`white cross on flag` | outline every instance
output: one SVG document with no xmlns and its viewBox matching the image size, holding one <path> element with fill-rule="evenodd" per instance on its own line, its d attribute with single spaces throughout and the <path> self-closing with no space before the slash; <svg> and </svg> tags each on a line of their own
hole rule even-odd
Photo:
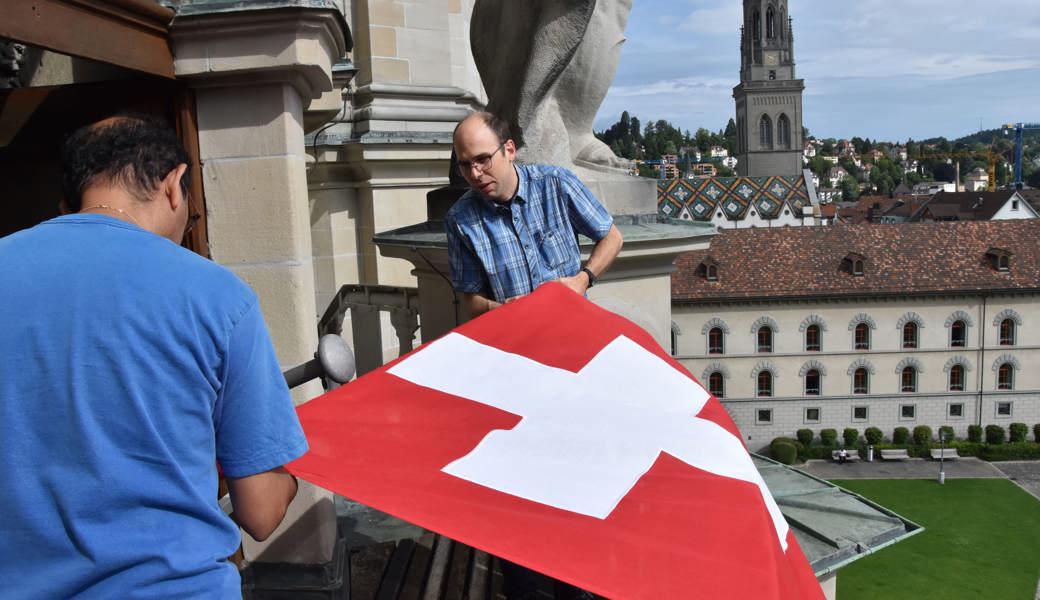
<svg viewBox="0 0 1040 600">
<path fill-rule="evenodd" d="M 823 598 L 822 591 L 787 524 L 747 453 L 735 426 L 719 402 L 711 396 L 641 328 L 556 284 L 547 284 L 529 296 L 495 310 L 400 359 L 299 408 L 299 414 L 311 446 L 311 452 L 288 466 L 295 475 L 375 508 L 535 570 L 611 598 Z"/>
</svg>

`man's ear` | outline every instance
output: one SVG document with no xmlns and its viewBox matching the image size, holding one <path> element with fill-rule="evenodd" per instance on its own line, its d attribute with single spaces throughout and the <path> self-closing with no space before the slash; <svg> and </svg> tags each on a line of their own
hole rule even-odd
<svg viewBox="0 0 1040 600">
<path fill-rule="evenodd" d="M 187 165 L 182 163 L 170 171 L 163 179 L 160 187 L 166 200 L 170 203 L 171 209 L 175 211 L 179 208 L 180 204 L 187 201 L 183 193 L 180 183 L 187 169 Z"/>
<path fill-rule="evenodd" d="M 513 139 L 507 139 L 503 146 L 505 147 L 503 151 L 505 155 L 509 160 L 514 160 L 516 153 L 516 147 L 515 143 Z"/>
</svg>

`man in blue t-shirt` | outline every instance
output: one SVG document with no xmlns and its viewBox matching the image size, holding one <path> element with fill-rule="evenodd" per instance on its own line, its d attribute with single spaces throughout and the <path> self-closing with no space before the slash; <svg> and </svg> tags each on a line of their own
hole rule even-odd
<svg viewBox="0 0 1040 600">
<path fill-rule="evenodd" d="M 5 521 L 0 539 L 0 593 L 5 599 L 76 598 L 241 598 L 238 569 L 226 560 L 240 544 L 238 525 L 259 541 L 272 534 L 297 490 L 296 480 L 281 467 L 308 449 L 253 292 L 231 272 L 179 246 L 193 216 L 188 195 L 188 158 L 173 132 L 164 126 L 133 117 L 114 117 L 74 132 L 62 150 L 65 200 L 74 212 L 0 239 L 0 481 L 0 513 Z M 217 504 L 217 462 L 228 479 L 234 523 Z"/>
<path fill-rule="evenodd" d="M 481 112 L 469 116 L 456 127 L 453 139 L 459 172 L 471 188 L 451 208 L 445 218 L 452 287 L 461 294 L 468 311 L 475 316 L 520 296 L 526 295 L 545 282 L 558 281 L 583 295 L 609 267 L 621 249 L 622 236 L 606 209 L 571 171 L 556 166 L 515 164 L 516 147 L 505 122 L 491 113 Z M 595 242 L 587 264 L 582 266 L 577 236 L 580 232 Z"/>
</svg>

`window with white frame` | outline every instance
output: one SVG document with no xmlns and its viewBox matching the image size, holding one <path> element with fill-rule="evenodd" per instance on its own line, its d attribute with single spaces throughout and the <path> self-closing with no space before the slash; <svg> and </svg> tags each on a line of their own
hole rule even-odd
<svg viewBox="0 0 1040 600">
<path fill-rule="evenodd" d="M 773 412 L 771 408 L 761 408 L 756 410 L 756 425 L 767 425 L 772 424 Z"/>
<path fill-rule="evenodd" d="M 868 420 L 869 410 L 869 406 L 854 406 L 852 409 L 852 421 L 857 422 L 864 422 Z"/>
<path fill-rule="evenodd" d="M 953 419 L 960 419 L 964 417 L 964 403 L 948 403 L 948 418 Z"/>
<path fill-rule="evenodd" d="M 1013 403 L 1009 401 L 1003 402 L 996 402 L 996 417 L 1012 417 Z"/>
<path fill-rule="evenodd" d="M 905 404 L 900 406 L 900 420 L 912 420 L 916 419 L 916 405 L 912 404 Z"/>
<path fill-rule="evenodd" d="M 804 423 L 819 423 L 820 421 L 821 409 L 818 407 L 810 407 L 804 409 Z"/>
</svg>

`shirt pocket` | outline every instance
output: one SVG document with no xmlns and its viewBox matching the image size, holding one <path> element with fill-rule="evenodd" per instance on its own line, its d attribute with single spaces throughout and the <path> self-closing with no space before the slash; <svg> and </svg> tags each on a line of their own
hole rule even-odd
<svg viewBox="0 0 1040 600">
<path fill-rule="evenodd" d="M 574 244 L 573 240 L 563 233 L 555 230 L 549 230 L 541 234 L 541 238 L 539 241 L 539 246 L 542 257 L 546 265 L 550 269 L 559 269 L 566 266 L 569 262 L 573 261 L 575 252 L 571 248 Z"/>
</svg>

